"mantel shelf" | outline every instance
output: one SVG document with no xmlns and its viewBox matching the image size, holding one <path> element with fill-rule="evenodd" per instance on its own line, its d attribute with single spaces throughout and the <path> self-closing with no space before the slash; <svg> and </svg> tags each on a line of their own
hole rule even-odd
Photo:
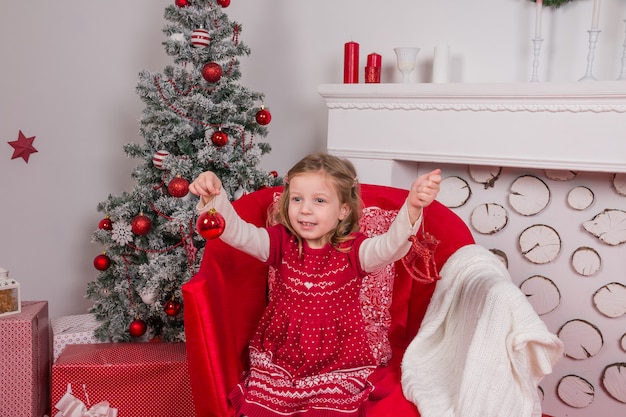
<svg viewBox="0 0 626 417">
<path fill-rule="evenodd" d="M 626 104 L 626 81 L 601 82 L 547 83 L 451 83 L 435 84 L 429 83 L 395 84 L 321 84 L 318 89 L 319 93 L 330 102 L 343 102 L 351 99 L 359 101 L 391 101 L 468 100 L 474 100 L 480 102 L 500 101 L 505 102 L 529 102 L 596 103 L 608 102 L 622 105 Z"/>
<path fill-rule="evenodd" d="M 626 81 L 606 82 L 542 83 L 500 83 L 469 84 L 461 83 L 437 84 L 416 83 L 412 84 L 323 84 L 317 90 L 325 100 L 328 108 L 328 151 L 338 155 L 367 160 L 416 161 L 475 165 L 506 166 L 606 172 L 626 172 Z"/>
</svg>

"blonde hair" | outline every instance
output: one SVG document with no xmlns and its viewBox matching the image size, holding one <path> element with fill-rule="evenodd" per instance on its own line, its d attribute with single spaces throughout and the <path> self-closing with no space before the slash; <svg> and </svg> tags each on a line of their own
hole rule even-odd
<svg viewBox="0 0 626 417">
<path fill-rule="evenodd" d="M 340 204 L 347 204 L 349 212 L 345 218 L 339 221 L 338 226 L 329 233 L 328 238 L 329 243 L 339 250 L 345 251 L 349 250 L 344 243 L 354 239 L 351 233 L 359 230 L 359 220 L 362 208 L 360 190 L 354 165 L 348 160 L 325 153 L 314 153 L 303 158 L 290 169 L 284 179 L 285 183 L 284 190 L 278 203 L 278 208 L 275 221 L 282 224 L 297 238 L 300 251 L 302 250 L 302 239 L 295 231 L 289 220 L 288 212 L 290 197 L 289 181 L 296 176 L 307 173 L 318 173 L 328 176 L 339 198 Z"/>
</svg>

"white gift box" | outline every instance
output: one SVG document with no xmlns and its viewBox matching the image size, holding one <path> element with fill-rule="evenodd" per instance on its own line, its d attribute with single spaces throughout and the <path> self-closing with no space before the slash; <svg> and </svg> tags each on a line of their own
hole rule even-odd
<svg viewBox="0 0 626 417">
<path fill-rule="evenodd" d="M 65 347 L 71 344 L 87 344 L 100 343 L 105 342 L 96 339 L 94 332 L 100 324 L 92 313 L 84 314 L 64 316 L 51 319 L 51 324 L 53 339 L 53 363 L 55 362 Z"/>
</svg>

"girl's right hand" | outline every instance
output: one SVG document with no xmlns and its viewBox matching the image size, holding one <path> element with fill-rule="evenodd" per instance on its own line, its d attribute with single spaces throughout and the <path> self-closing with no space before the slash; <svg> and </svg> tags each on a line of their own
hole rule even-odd
<svg viewBox="0 0 626 417">
<path fill-rule="evenodd" d="M 222 188 L 222 184 L 219 178 L 212 171 L 206 171 L 199 175 L 189 186 L 189 191 L 196 195 L 201 197 L 203 205 L 208 204 L 212 200 L 214 196 L 220 194 Z"/>
</svg>

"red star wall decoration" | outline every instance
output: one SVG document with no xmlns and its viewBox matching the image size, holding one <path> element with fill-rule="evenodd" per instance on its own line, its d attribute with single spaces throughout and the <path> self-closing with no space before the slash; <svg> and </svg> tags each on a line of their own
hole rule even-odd
<svg viewBox="0 0 626 417">
<path fill-rule="evenodd" d="M 18 140 L 14 141 L 9 141 L 8 144 L 15 148 L 11 159 L 19 158 L 19 157 L 23 158 L 26 163 L 28 163 L 30 155 L 39 151 L 32 146 L 35 136 L 31 137 L 26 137 L 20 129 Z"/>
</svg>

